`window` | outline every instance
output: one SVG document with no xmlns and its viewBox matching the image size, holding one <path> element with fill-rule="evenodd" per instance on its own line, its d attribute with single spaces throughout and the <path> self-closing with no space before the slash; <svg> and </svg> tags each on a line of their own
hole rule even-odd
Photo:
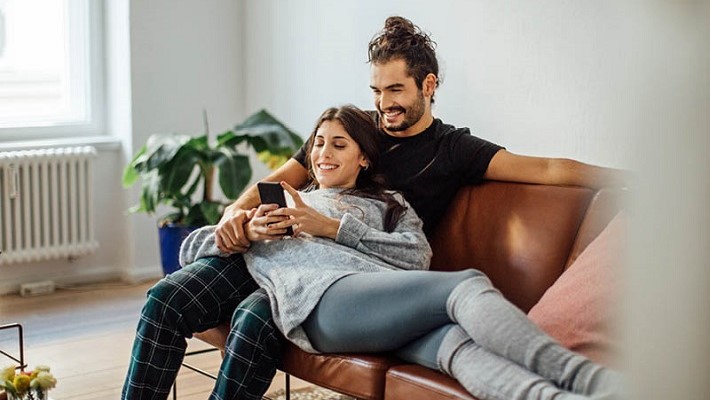
<svg viewBox="0 0 710 400">
<path fill-rule="evenodd" d="M 100 50 L 101 36 L 101 2 L 89 0 L 0 0 L 0 140 L 25 140 L 35 138 L 96 134 L 101 129 L 103 109 L 102 92 L 102 71 Z"/>
</svg>

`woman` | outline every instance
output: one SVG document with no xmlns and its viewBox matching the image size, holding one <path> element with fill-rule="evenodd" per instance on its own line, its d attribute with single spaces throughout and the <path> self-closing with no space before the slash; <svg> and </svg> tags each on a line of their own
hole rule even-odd
<svg viewBox="0 0 710 400">
<path fill-rule="evenodd" d="M 245 230 L 253 245 L 244 256 L 249 271 L 269 295 L 275 323 L 289 340 L 308 352 L 366 352 L 395 351 L 403 358 L 451 374 L 476 397 L 487 399 L 534 398 L 572 399 L 603 395 L 608 386 L 614 386 L 615 374 L 562 347 L 534 326 L 521 311 L 506 301 L 481 272 L 473 270 L 454 272 L 414 271 L 403 274 L 398 269 L 427 270 L 432 252 L 421 229 L 421 222 L 401 196 L 385 191 L 376 176 L 378 157 L 376 128 L 367 114 L 351 106 L 327 109 L 319 119 L 309 141 L 308 164 L 314 190 L 299 193 L 286 184 L 282 184 L 294 201 L 294 207 L 276 209 L 274 205 L 260 205 Z M 214 227 L 204 227 L 186 239 L 181 255 L 181 264 L 189 263 L 200 256 L 221 255 L 214 244 Z M 284 232 L 289 225 L 294 229 L 293 237 L 282 240 L 262 240 Z"/>
</svg>

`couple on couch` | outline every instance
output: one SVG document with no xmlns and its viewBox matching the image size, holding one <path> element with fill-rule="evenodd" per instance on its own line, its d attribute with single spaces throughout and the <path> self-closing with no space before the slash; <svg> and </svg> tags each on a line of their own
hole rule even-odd
<svg viewBox="0 0 710 400">
<path fill-rule="evenodd" d="M 251 342 L 240 335 L 245 319 L 244 308 L 236 305 L 269 302 L 275 325 L 289 340 L 308 352 L 333 352 L 396 351 L 400 357 L 452 375 L 479 398 L 579 398 L 611 396 L 618 385 L 616 374 L 560 346 L 538 329 L 519 310 L 505 300 L 482 273 L 472 270 L 450 273 L 427 271 L 399 272 L 403 269 L 426 270 L 431 252 L 424 233 L 430 232 L 460 185 L 485 178 L 568 184 L 597 182 L 607 171 L 573 162 L 563 162 L 564 168 L 537 175 L 551 160 L 517 156 L 432 118 L 431 107 L 438 71 L 431 41 L 407 20 L 396 17 L 388 19 L 383 33 L 370 44 L 370 58 L 373 65 L 372 87 L 383 133 L 367 114 L 351 106 L 329 109 L 320 117 L 306 147 L 277 174 L 276 178 L 302 187 L 306 177 L 314 190 L 297 193 L 287 182 L 282 184 L 295 201 L 295 207 L 276 209 L 274 205 L 263 205 L 224 219 L 225 224 L 196 231 L 184 244 L 180 259 L 189 265 L 152 287 L 140 321 L 123 395 L 127 399 L 166 398 L 185 350 L 185 337 L 233 317 L 227 351 L 212 398 L 258 398 L 268 386 L 278 355 L 258 347 L 278 343 L 278 334 L 265 329 L 267 335 Z M 384 189 L 381 171 L 403 196 Z M 239 356 L 250 343 L 255 346 L 247 363 Z M 294 229 L 293 237 L 278 241 L 289 225 Z M 430 52 L 431 57 L 422 59 L 422 48 Z M 262 322 L 268 329 L 269 315 Z"/>
</svg>

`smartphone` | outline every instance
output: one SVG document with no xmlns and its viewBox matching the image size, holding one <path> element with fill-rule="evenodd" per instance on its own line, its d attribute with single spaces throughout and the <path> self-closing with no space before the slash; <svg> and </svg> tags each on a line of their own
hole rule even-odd
<svg viewBox="0 0 710 400">
<path fill-rule="evenodd" d="M 276 204 L 280 207 L 286 207 L 286 202 L 284 193 L 284 189 L 281 187 L 280 183 L 272 182 L 258 182 L 257 185 L 261 202 L 261 204 Z M 286 235 L 291 236 L 293 235 L 293 231 L 290 226 L 285 229 L 287 230 Z"/>
</svg>

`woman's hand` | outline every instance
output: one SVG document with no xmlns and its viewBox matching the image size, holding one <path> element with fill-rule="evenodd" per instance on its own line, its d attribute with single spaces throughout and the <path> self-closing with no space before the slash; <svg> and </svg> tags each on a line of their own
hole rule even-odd
<svg viewBox="0 0 710 400">
<path fill-rule="evenodd" d="M 281 186 L 290 194 L 294 201 L 295 207 L 291 208 L 280 208 L 271 212 L 269 216 L 286 216 L 290 218 L 286 221 L 274 224 L 274 227 L 283 228 L 291 225 L 294 232 L 294 237 L 298 236 L 302 231 L 314 236 L 325 237 L 335 239 L 340 225 L 340 221 L 326 216 L 305 204 L 300 196 L 299 192 L 285 182 L 281 182 Z"/>
<path fill-rule="evenodd" d="M 249 221 L 245 226 L 245 232 L 246 236 L 249 241 L 270 240 L 274 240 L 281 239 L 286 233 L 287 224 L 282 227 L 278 224 L 283 224 L 287 222 L 289 216 L 282 216 L 274 215 L 271 213 L 279 207 L 275 204 L 262 204 L 257 208 L 250 211 L 251 216 Z"/>
</svg>

